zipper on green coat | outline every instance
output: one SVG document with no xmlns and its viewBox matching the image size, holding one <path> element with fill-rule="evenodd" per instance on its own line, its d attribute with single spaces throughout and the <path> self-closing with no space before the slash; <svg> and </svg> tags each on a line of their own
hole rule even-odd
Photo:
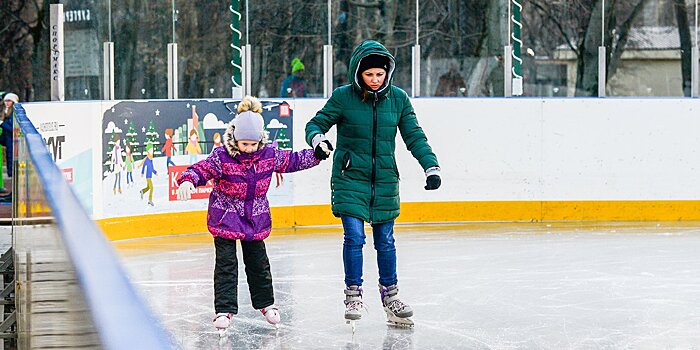
<svg viewBox="0 0 700 350">
<path fill-rule="evenodd" d="M 369 209 L 370 213 L 370 225 L 373 221 L 373 210 L 375 195 L 376 164 L 376 148 L 377 126 L 378 123 L 377 118 L 377 107 L 378 97 L 375 91 L 373 94 L 373 117 L 372 140 L 372 152 L 371 157 L 372 161 L 371 186 L 371 190 L 370 205 Z"/>
</svg>

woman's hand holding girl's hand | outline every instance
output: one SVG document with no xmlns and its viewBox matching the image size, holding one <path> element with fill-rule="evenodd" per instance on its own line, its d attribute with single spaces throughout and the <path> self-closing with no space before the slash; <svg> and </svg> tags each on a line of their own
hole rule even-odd
<svg viewBox="0 0 700 350">
<path fill-rule="evenodd" d="M 323 134 L 318 134 L 313 137 L 312 141 L 312 145 L 314 149 L 314 156 L 319 160 L 323 160 L 327 159 L 330 155 L 331 151 L 334 149 L 331 143 L 327 140 Z"/>
</svg>

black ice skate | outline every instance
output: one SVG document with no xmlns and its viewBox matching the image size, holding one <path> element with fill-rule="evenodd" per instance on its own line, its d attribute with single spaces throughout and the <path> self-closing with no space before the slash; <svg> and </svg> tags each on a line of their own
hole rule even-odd
<svg viewBox="0 0 700 350">
<path fill-rule="evenodd" d="M 411 307 L 403 303 L 398 297 L 398 287 L 394 285 L 383 287 L 380 283 L 379 287 L 383 306 L 387 316 L 387 321 L 390 325 L 402 327 L 413 327 L 414 323 L 410 318 L 413 314 Z"/>
</svg>

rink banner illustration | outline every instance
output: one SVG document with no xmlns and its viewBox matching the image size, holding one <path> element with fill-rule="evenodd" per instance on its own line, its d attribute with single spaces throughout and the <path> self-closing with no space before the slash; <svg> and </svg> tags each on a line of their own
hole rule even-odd
<svg viewBox="0 0 700 350">
<path fill-rule="evenodd" d="M 28 116 L 43 139 L 54 161 L 62 171 L 66 179 L 70 184 L 87 213 L 91 215 L 96 204 L 93 200 L 94 195 L 93 190 L 93 153 L 100 147 L 95 141 L 93 132 L 99 120 L 93 117 L 93 113 L 97 110 L 97 106 L 83 103 L 74 105 L 62 104 L 50 106 L 46 104 L 42 105 L 25 104 Z"/>
<path fill-rule="evenodd" d="M 197 188 L 190 202 L 177 202 L 177 177 L 189 166 L 205 158 L 217 147 L 222 147 L 227 126 L 235 118 L 238 101 L 177 100 L 173 101 L 120 101 L 104 110 L 102 118 L 102 146 L 101 163 L 102 191 L 105 214 L 109 216 L 122 216 L 206 208 L 207 200 L 213 188 L 213 183 Z M 284 150 L 292 150 L 293 122 L 293 111 L 286 102 L 261 101 L 263 105 L 262 114 L 269 137 L 269 145 Z M 291 185 L 278 189 L 285 192 L 283 196 L 292 196 Z"/>
</svg>

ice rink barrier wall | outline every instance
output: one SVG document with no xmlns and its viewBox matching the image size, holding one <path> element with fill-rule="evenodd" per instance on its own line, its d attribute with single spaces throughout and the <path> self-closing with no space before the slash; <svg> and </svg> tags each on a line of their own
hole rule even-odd
<svg viewBox="0 0 700 350">
<path fill-rule="evenodd" d="M 441 165 L 443 184 L 438 191 L 424 191 L 424 173 L 398 136 L 396 156 L 401 180 L 401 213 L 398 222 L 522 222 L 600 220 L 609 221 L 637 221 L 700 220 L 700 208 L 700 139 L 697 135 L 700 99 L 502 99 L 419 98 L 411 100 L 419 120 Z M 179 202 L 166 199 L 167 186 L 164 156 L 155 156 L 154 163 L 160 174 L 153 178 L 156 196 L 151 207 L 138 194 L 145 181 L 135 169 L 133 174 L 136 184 L 119 194 L 113 186 L 117 179 L 104 165 L 109 146 L 105 141 L 115 130 L 104 126 L 109 113 L 117 113 L 127 100 L 25 104 L 31 120 L 41 127 L 44 138 L 64 136 L 58 164 L 74 182 L 83 203 L 110 239 L 114 239 L 198 232 L 206 232 L 206 199 Z M 271 186 L 269 194 L 275 227 L 334 225 L 341 223 L 330 213 L 330 162 L 323 162 L 320 166 L 300 173 L 285 174 L 282 187 Z M 149 135 L 150 119 L 162 124 L 162 118 L 175 118 L 175 114 L 189 115 L 191 105 L 198 105 L 197 110 L 209 108 L 214 112 L 199 116 L 201 122 L 212 114 L 221 127 L 233 117 L 215 111 L 218 105 L 236 102 L 231 100 L 129 101 L 137 106 L 115 118 L 117 130 L 126 136 L 131 121 L 147 118 L 136 124 L 142 140 Z M 304 126 L 326 102 L 322 99 L 284 100 L 294 114 L 288 130 L 293 150 L 305 149 Z M 274 107 L 284 101 L 271 99 L 263 103 Z M 186 162 L 186 156 L 179 154 L 172 159 L 177 163 Z M 164 130 L 157 130 L 160 148 L 164 141 Z M 55 157 L 57 144 L 47 142 Z M 328 136 L 334 142 L 334 128 Z"/>
<path fill-rule="evenodd" d="M 132 286 L 113 249 L 93 220 L 87 214 L 45 146 L 45 142 L 27 117 L 23 105 L 17 104 L 15 122 L 16 171 L 13 177 L 14 182 L 12 231 L 15 269 L 18 349 L 58 348 L 63 349 L 87 348 L 104 349 L 174 349 L 170 337 Z"/>
</svg>

